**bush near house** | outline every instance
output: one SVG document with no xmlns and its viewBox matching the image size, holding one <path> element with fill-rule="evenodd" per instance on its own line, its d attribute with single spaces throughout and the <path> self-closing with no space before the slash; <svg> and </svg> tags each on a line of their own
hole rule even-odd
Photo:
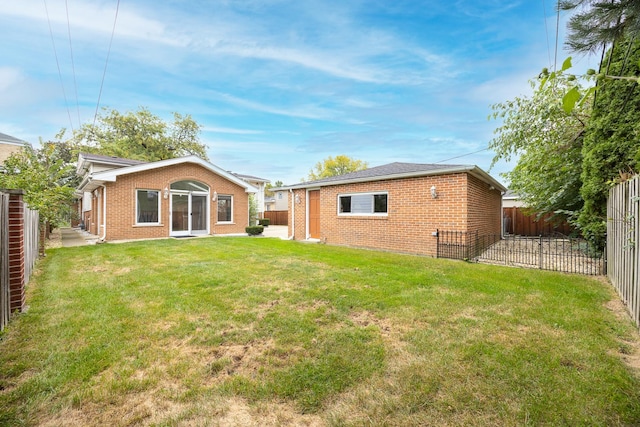
<svg viewBox="0 0 640 427">
<path fill-rule="evenodd" d="M 245 228 L 246 233 L 252 236 L 262 234 L 264 230 L 264 227 L 261 225 L 257 225 L 255 226 L 249 226 Z"/>
</svg>

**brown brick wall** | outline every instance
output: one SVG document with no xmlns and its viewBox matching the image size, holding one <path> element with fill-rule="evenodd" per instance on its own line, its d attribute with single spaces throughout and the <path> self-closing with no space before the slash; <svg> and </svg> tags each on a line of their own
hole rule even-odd
<svg viewBox="0 0 640 427">
<path fill-rule="evenodd" d="M 210 186 L 210 198 L 209 209 L 211 234 L 227 234 L 244 233 L 248 222 L 248 195 L 243 188 L 198 165 L 190 164 L 181 164 L 143 172 L 119 176 L 116 182 L 106 183 L 107 221 L 106 240 L 157 238 L 168 237 L 170 230 L 170 219 L 169 212 L 170 200 L 163 197 L 163 191 L 165 187 L 170 188 L 171 183 L 182 180 L 197 180 Z M 136 225 L 136 189 L 159 190 L 161 195 L 160 208 L 160 225 Z M 221 195 L 233 195 L 233 224 L 217 224 L 217 203 L 210 199 L 214 191 Z M 90 213 L 91 225 L 89 231 L 94 234 L 100 235 L 104 231 L 97 225 L 98 219 L 103 216 L 102 207 L 98 201 L 102 199 L 102 188 L 98 189 L 99 197 L 93 199 L 92 208 Z"/>
<path fill-rule="evenodd" d="M 501 231 L 502 217 L 501 213 L 502 195 L 500 191 L 495 189 L 491 190 L 490 185 L 473 176 L 469 175 L 468 184 L 468 231 L 478 231 L 478 235 L 500 235 Z"/>
<path fill-rule="evenodd" d="M 25 290 L 26 272 L 25 268 L 24 205 L 22 193 L 16 192 L 10 192 L 8 212 L 8 221 L 9 225 L 8 232 L 9 279 L 10 312 L 19 311 L 23 310 L 25 303 Z"/>
<path fill-rule="evenodd" d="M 435 256 L 436 252 L 436 237 L 432 236 L 436 230 L 463 231 L 500 232 L 500 192 L 496 190 L 490 191 L 489 186 L 478 179 L 465 173 L 412 178 L 322 187 L 321 192 L 321 240 L 329 244 L 344 245 Z M 388 192 L 388 216 L 339 216 L 337 210 L 338 194 L 366 192 Z M 289 200 L 290 215 L 296 194 L 300 196 L 300 203 L 295 205 L 295 240 L 307 239 L 306 220 L 306 189 L 294 190 L 294 197 Z M 432 186 L 436 186 L 437 198 L 432 198 L 430 190 Z M 290 220 L 289 229 L 290 234 L 293 226 Z"/>
</svg>

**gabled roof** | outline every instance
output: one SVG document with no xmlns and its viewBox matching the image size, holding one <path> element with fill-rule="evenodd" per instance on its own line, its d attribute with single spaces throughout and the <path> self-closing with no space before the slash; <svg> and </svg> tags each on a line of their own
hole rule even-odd
<svg viewBox="0 0 640 427">
<path fill-rule="evenodd" d="M 138 164 L 147 163 L 142 161 L 111 156 L 102 155 L 86 153 L 80 153 L 79 156 L 77 168 L 77 174 L 80 175 L 87 171 L 90 163 L 96 163 L 104 165 L 110 165 L 116 167 L 121 167 L 134 165 Z"/>
<path fill-rule="evenodd" d="M 244 174 L 236 173 L 229 171 L 229 173 L 231 173 L 236 176 L 246 181 L 250 181 L 267 183 L 271 181 L 270 180 L 253 176 Z"/>
<path fill-rule="evenodd" d="M 257 191 L 252 185 L 232 174 L 194 155 L 181 157 L 153 162 L 138 162 L 135 164 L 94 173 L 82 182 L 78 190 L 81 191 L 90 191 L 107 182 L 115 182 L 119 176 L 158 169 L 165 167 L 189 163 L 198 165 L 244 188 L 246 193 L 253 193 Z"/>
<path fill-rule="evenodd" d="M 491 176 L 475 165 L 451 165 L 407 163 L 395 162 L 350 173 L 302 183 L 278 188 L 272 188 L 271 191 L 277 191 L 281 189 L 290 189 L 311 188 L 351 183 L 364 182 L 438 175 L 458 173 L 468 173 L 478 178 L 499 190 L 505 192 L 506 188 Z"/>
<path fill-rule="evenodd" d="M 2 133 L 0 133 L 0 143 L 3 143 L 15 145 L 31 145 L 27 142 L 19 139 L 9 135 Z"/>
</svg>

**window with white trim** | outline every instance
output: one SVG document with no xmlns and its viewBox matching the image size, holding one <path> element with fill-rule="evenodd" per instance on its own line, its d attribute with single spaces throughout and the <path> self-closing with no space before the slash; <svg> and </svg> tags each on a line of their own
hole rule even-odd
<svg viewBox="0 0 640 427">
<path fill-rule="evenodd" d="M 388 211 L 388 193 L 384 192 L 379 193 L 366 193 L 346 194 L 338 196 L 338 215 L 387 215 Z"/>
<path fill-rule="evenodd" d="M 136 224 L 160 224 L 160 190 L 140 190 L 136 190 Z"/>
<path fill-rule="evenodd" d="M 218 195 L 217 202 L 218 207 L 217 220 L 218 223 L 225 222 L 233 222 L 233 202 L 232 204 L 233 199 L 231 195 Z"/>
</svg>

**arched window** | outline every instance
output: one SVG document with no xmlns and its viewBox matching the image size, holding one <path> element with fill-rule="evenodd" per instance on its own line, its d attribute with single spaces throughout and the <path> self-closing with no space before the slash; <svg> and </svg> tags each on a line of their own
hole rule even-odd
<svg viewBox="0 0 640 427">
<path fill-rule="evenodd" d="M 209 186 L 201 182 L 193 180 L 181 180 L 183 181 L 178 181 L 171 184 L 171 190 L 177 190 L 195 192 L 209 192 Z"/>
</svg>

